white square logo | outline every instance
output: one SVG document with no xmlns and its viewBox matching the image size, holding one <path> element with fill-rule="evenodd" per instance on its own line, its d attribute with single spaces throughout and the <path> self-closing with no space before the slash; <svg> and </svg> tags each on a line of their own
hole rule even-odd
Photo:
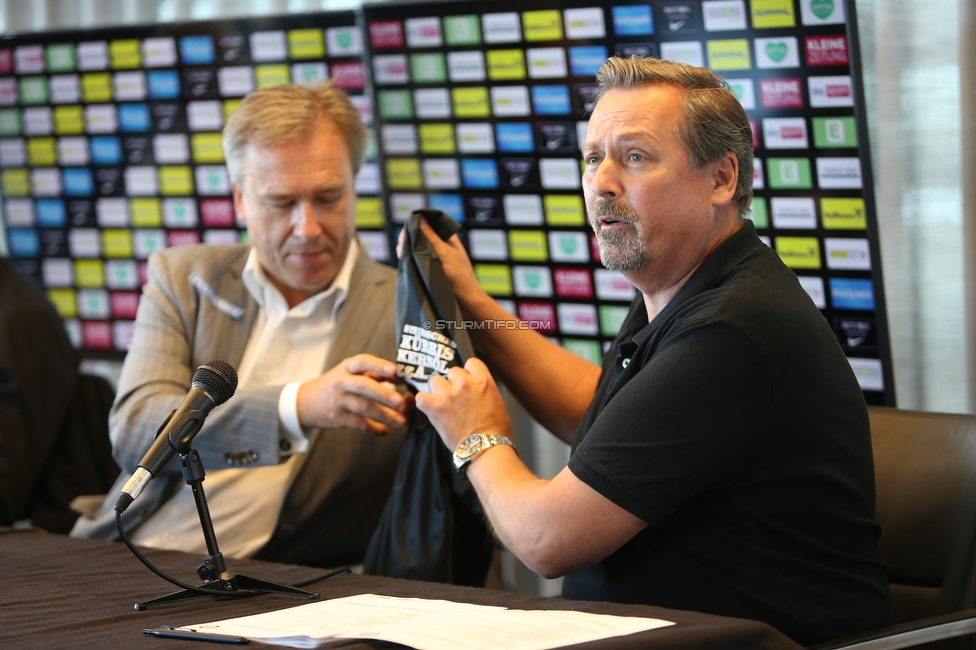
<svg viewBox="0 0 976 650">
<path fill-rule="evenodd" d="M 775 227 L 785 229 L 816 229 L 816 215 L 814 199 L 810 198 L 798 198 L 772 197 L 771 202 L 772 221 Z"/>
<path fill-rule="evenodd" d="M 455 159 L 423 159 L 422 166 L 425 187 L 429 189 L 454 189 L 460 187 L 460 177 L 458 161 Z"/>
<path fill-rule="evenodd" d="M 754 38 L 756 59 L 756 67 L 760 69 L 774 69 L 799 67 L 800 63 L 797 38 L 784 36 L 771 38 Z"/>
<path fill-rule="evenodd" d="M 762 123 L 765 145 L 769 149 L 808 149 L 808 139 L 806 121 L 802 116 L 795 118 L 763 118 Z"/>
<path fill-rule="evenodd" d="M 495 86 L 490 88 L 490 93 L 493 116 L 498 117 L 525 116 L 530 114 L 530 104 L 528 88 L 524 86 Z"/>
<path fill-rule="evenodd" d="M 186 106 L 188 124 L 191 131 L 217 131 L 223 128 L 223 114 L 221 102 L 217 100 L 208 100 L 204 101 L 189 101 Z"/>
<path fill-rule="evenodd" d="M 510 225 L 541 225 L 544 221 L 544 212 L 541 197 L 537 195 L 503 195 L 503 204 L 506 223 Z"/>
<path fill-rule="evenodd" d="M 450 80 L 455 82 L 470 81 L 483 81 L 486 77 L 486 72 L 484 54 L 480 51 L 455 51 L 447 53 L 447 61 L 448 73 Z"/>
<path fill-rule="evenodd" d="M 484 14 L 482 18 L 483 38 L 485 43 L 507 43 L 520 42 L 522 38 L 520 18 L 517 12 L 506 12 L 502 13 Z"/>
<path fill-rule="evenodd" d="M 384 124 L 381 128 L 381 136 L 384 152 L 388 154 L 415 154 L 418 149 L 418 144 L 416 126 L 411 124 Z"/>
<path fill-rule="evenodd" d="M 412 18 L 405 21 L 406 40 L 408 47 L 414 48 L 429 47 L 438 47 L 442 45 L 443 39 L 441 24 L 440 19 L 436 17 L 424 17 L 422 18 Z"/>
<path fill-rule="evenodd" d="M 444 118 L 451 117 L 452 111 L 449 91 L 445 88 L 432 88 L 430 89 L 421 89 L 414 91 L 414 101 L 416 116 L 419 118 Z"/>
<path fill-rule="evenodd" d="M 562 47 L 552 47 L 548 48 L 530 48 L 526 50 L 526 54 L 529 77 L 537 79 L 544 78 L 561 78 L 566 77 L 568 73 L 565 52 Z"/>
<path fill-rule="evenodd" d="M 704 26 L 706 31 L 722 31 L 743 30 L 747 28 L 745 7 L 742 0 L 703 0 L 702 7 Z"/>
<path fill-rule="evenodd" d="M 816 158 L 816 164 L 818 184 L 822 189 L 859 189 L 863 187 L 860 158 Z"/>
<path fill-rule="evenodd" d="M 606 34 L 603 9 L 599 6 L 589 8 L 567 9 L 564 12 L 564 20 L 566 37 L 571 39 L 594 38 L 604 38 Z"/>
<path fill-rule="evenodd" d="M 493 153 L 495 149 L 494 137 L 492 125 L 488 123 L 460 123 L 456 125 L 456 140 L 459 153 Z"/>
<path fill-rule="evenodd" d="M 557 158 L 544 158 L 539 160 L 539 165 L 541 185 L 545 189 L 581 189 L 579 161 L 575 159 Z"/>
</svg>

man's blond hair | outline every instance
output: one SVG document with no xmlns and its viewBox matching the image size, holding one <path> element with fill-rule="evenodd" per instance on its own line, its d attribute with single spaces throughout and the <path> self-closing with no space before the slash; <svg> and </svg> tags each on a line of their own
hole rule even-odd
<svg viewBox="0 0 976 650">
<path fill-rule="evenodd" d="M 240 106 L 226 123 L 223 132 L 223 149 L 231 182 L 239 187 L 243 186 L 243 160 L 247 146 L 269 148 L 297 143 L 309 139 L 320 122 L 329 122 L 336 126 L 345 139 L 355 175 L 364 162 L 369 136 L 369 132 L 358 111 L 346 94 L 328 81 L 312 87 L 290 84 L 279 85 L 256 91 L 246 96 Z"/>
<path fill-rule="evenodd" d="M 743 216 L 751 204 L 754 175 L 754 156 L 752 132 L 746 112 L 726 82 L 707 69 L 667 60 L 636 56 L 628 58 L 611 57 L 599 70 L 596 76 L 599 98 L 611 90 L 637 88 L 658 84 L 672 85 L 682 90 L 683 117 L 676 123 L 676 134 L 685 146 L 694 169 L 699 169 L 722 158 L 731 150 L 738 160 L 738 174 L 736 190 L 733 198 Z"/>
</svg>

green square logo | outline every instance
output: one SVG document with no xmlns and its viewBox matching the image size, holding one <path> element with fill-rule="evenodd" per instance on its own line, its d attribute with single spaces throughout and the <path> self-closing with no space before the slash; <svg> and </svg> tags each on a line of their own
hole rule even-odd
<svg viewBox="0 0 976 650">
<path fill-rule="evenodd" d="M 750 217 L 754 223 L 755 227 L 758 229 L 769 227 L 768 218 L 768 212 L 766 199 L 761 197 L 754 197 L 751 204 L 751 215 Z"/>
<path fill-rule="evenodd" d="M 599 309 L 600 330 L 602 335 L 608 337 L 616 337 L 620 330 L 630 308 L 625 306 L 601 305 Z"/>
<path fill-rule="evenodd" d="M 378 95 L 378 104 L 380 116 L 387 119 L 412 119 L 414 113 L 412 98 L 409 91 L 405 90 L 390 90 L 388 91 L 381 91 Z"/>
<path fill-rule="evenodd" d="M 70 44 L 53 44 L 47 46 L 45 53 L 46 63 L 47 70 L 52 73 L 61 72 L 69 72 L 74 70 L 76 66 L 75 55 L 75 48 Z"/>
<path fill-rule="evenodd" d="M 598 364 L 602 363 L 602 350 L 600 345 L 597 341 L 567 338 L 562 340 L 562 346 L 571 352 L 588 360 L 593 363 Z"/>
<path fill-rule="evenodd" d="M 45 76 L 33 76 L 31 77 L 24 77 L 19 80 L 19 90 L 20 102 L 25 105 L 45 104 L 48 100 L 48 88 Z"/>
<path fill-rule="evenodd" d="M 774 189 L 812 189 L 812 181 L 810 161 L 805 158 L 771 158 L 767 160 L 767 165 L 770 187 Z"/>
<path fill-rule="evenodd" d="M 425 53 L 423 54 L 414 54 L 410 56 L 411 78 L 418 83 L 443 83 L 446 79 L 446 65 L 443 53 Z"/>
<path fill-rule="evenodd" d="M 443 19 L 445 41 L 449 45 L 473 45 L 481 43 L 481 35 L 480 22 L 477 15 L 465 15 L 461 16 L 450 16 Z"/>
<path fill-rule="evenodd" d="M 853 117 L 814 117 L 813 122 L 814 143 L 817 148 L 852 148 L 858 146 L 856 124 Z"/>
<path fill-rule="evenodd" d="M 19 109 L 13 108 L 0 109 L 0 136 L 20 136 L 22 131 L 20 113 Z"/>
</svg>

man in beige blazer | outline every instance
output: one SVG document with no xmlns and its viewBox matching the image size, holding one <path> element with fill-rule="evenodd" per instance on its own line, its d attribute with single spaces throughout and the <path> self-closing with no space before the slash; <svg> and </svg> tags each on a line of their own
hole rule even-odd
<svg viewBox="0 0 976 650">
<path fill-rule="evenodd" d="M 164 419 L 186 397 L 195 368 L 212 359 L 223 359 L 239 370 L 241 381 L 236 395 L 213 411 L 194 443 L 208 472 L 205 484 L 220 547 L 224 554 L 322 566 L 359 562 L 386 501 L 404 432 L 407 400 L 388 383 L 395 380 L 394 270 L 369 260 L 356 241 L 354 178 L 364 158 L 368 134 L 350 99 L 327 83 L 313 89 L 283 85 L 250 94 L 224 128 L 224 147 L 238 215 L 247 225 L 251 245 L 178 247 L 151 256 L 148 275 L 110 420 L 113 448 L 122 473 L 98 514 L 81 518 L 72 533 L 75 537 L 116 538 L 113 507 L 122 484 L 131 476 Z M 196 513 L 176 457 L 126 510 L 124 523 L 135 543 L 162 548 L 205 550 Z"/>
</svg>

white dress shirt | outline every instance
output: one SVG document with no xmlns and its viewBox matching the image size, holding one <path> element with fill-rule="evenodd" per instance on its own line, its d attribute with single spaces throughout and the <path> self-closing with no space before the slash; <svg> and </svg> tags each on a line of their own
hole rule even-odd
<svg viewBox="0 0 976 650">
<path fill-rule="evenodd" d="M 276 526 L 285 496 L 300 465 L 299 455 L 307 451 L 311 430 L 300 427 L 297 411 L 297 393 L 301 383 L 322 374 L 333 337 L 338 310 L 348 294 L 352 271 L 359 254 L 359 244 L 354 238 L 341 269 L 330 288 L 289 309 L 284 298 L 262 270 L 252 248 L 242 276 L 247 289 L 260 307 L 238 371 L 239 383 L 235 400 L 250 388 L 285 384 L 279 398 L 279 435 L 289 441 L 293 455 L 279 465 L 225 469 L 208 468 L 203 486 L 212 516 L 218 544 L 223 555 L 234 558 L 252 557 L 268 542 Z M 184 484 L 181 490 L 129 536 L 132 541 L 143 546 L 201 553 L 207 553 L 191 489 Z"/>
</svg>

